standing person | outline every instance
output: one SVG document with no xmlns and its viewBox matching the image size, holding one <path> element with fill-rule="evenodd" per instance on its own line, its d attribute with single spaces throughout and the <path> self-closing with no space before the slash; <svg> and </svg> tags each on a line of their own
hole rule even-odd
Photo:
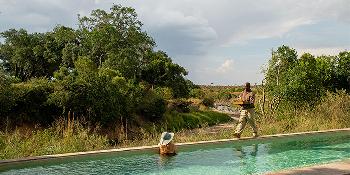
<svg viewBox="0 0 350 175">
<path fill-rule="evenodd" d="M 254 108 L 255 108 L 254 104 L 255 100 L 255 95 L 252 91 L 250 87 L 250 83 L 248 82 L 246 83 L 245 84 L 245 88 L 242 92 L 239 97 L 243 102 L 240 114 L 239 122 L 236 128 L 236 130 L 234 136 L 238 138 L 240 138 L 242 132 L 245 127 L 247 122 L 249 123 L 253 130 L 253 137 L 257 137 L 258 136 L 257 134 L 258 130 L 255 123 L 255 112 Z"/>
</svg>

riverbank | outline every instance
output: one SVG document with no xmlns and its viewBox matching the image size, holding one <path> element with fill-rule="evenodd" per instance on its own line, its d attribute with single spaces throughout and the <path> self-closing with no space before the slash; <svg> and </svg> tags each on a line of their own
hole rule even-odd
<svg viewBox="0 0 350 175">
<path fill-rule="evenodd" d="M 140 127 L 138 132 L 128 139 L 121 139 L 116 142 L 110 139 L 97 127 L 93 128 L 85 125 L 80 121 L 76 120 L 68 120 L 62 119 L 55 121 L 51 127 L 43 129 L 25 128 L 18 128 L 12 132 L 0 132 L 0 159 L 9 159 L 52 154 L 59 154 L 63 153 L 88 151 L 126 147 L 152 145 L 157 144 L 159 140 L 159 134 L 164 131 L 175 131 L 177 136 L 176 138 L 184 140 L 193 140 L 191 132 L 200 132 L 200 129 L 193 129 L 196 128 L 207 128 L 217 124 L 230 122 L 231 118 L 227 115 L 212 111 L 194 111 L 187 113 L 170 113 L 166 115 L 164 121 L 161 123 L 150 125 L 150 124 Z M 205 135 L 202 137 L 197 137 L 206 140 Z"/>
</svg>

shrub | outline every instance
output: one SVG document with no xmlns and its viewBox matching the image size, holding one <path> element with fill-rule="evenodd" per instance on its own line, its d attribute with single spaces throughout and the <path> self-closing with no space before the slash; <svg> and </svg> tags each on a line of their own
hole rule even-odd
<svg viewBox="0 0 350 175">
<path fill-rule="evenodd" d="M 166 100 L 169 100 L 173 98 L 173 96 L 172 89 L 168 87 L 157 87 L 156 89 L 155 87 L 155 92 L 161 97 Z"/>
<path fill-rule="evenodd" d="M 189 105 L 193 102 L 182 99 L 175 99 L 177 100 L 168 101 L 168 109 L 171 111 L 175 111 L 185 113 L 191 112 L 190 111 Z"/>
<path fill-rule="evenodd" d="M 48 104 L 47 101 L 49 95 L 53 90 L 53 85 L 48 79 L 44 78 L 35 78 L 23 83 L 12 84 L 12 96 L 14 104 L 10 109 L 11 110 L 10 119 L 17 122 L 36 122 L 39 124 L 44 124 L 48 125 L 54 120 L 54 116 L 59 114 L 58 109 L 55 105 Z"/>
<path fill-rule="evenodd" d="M 213 107 L 214 105 L 214 99 L 209 97 L 207 97 L 203 99 L 202 104 L 206 106 L 207 107 Z"/>
<path fill-rule="evenodd" d="M 11 109 L 16 105 L 16 101 L 18 97 L 16 94 L 14 87 L 11 85 L 13 82 L 13 80 L 11 78 L 1 71 L 0 72 L 0 107 L 1 105 L 0 112 L 0 117 L 4 117 L 7 116 Z"/>
<path fill-rule="evenodd" d="M 144 116 L 147 120 L 152 121 L 157 121 L 161 119 L 166 110 L 166 105 L 165 100 L 154 92 L 152 91 L 148 91 L 150 92 L 146 92 L 145 96 L 143 96 L 143 99 L 142 99 L 137 111 L 140 115 Z"/>
<path fill-rule="evenodd" d="M 211 111 L 189 112 L 191 113 L 179 113 L 175 111 L 171 111 L 173 112 L 166 113 L 165 116 L 165 121 L 166 128 L 163 129 L 165 129 L 173 131 L 178 131 L 184 129 L 190 129 L 207 126 L 211 126 L 220 123 L 222 123 L 230 121 L 231 119 L 228 115 Z"/>
<path fill-rule="evenodd" d="M 205 94 L 201 88 L 194 88 L 192 89 L 191 89 L 190 93 L 190 97 L 197 98 L 201 99 L 204 98 Z"/>
</svg>

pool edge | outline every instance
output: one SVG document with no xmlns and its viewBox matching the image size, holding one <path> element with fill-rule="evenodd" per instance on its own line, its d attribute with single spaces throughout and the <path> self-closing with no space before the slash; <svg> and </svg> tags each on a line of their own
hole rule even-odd
<svg viewBox="0 0 350 175">
<path fill-rule="evenodd" d="M 290 174 L 297 175 L 297 174 L 304 175 L 330 175 L 328 174 L 337 175 L 349 175 L 350 173 L 350 159 L 346 159 L 338 161 L 321 164 L 318 164 L 309 166 L 296 168 L 288 169 L 283 170 L 274 172 L 268 172 L 263 175 L 292 175 Z"/>
<path fill-rule="evenodd" d="M 20 163 L 25 162 L 44 160 L 57 159 L 71 157 L 80 156 L 84 156 L 97 154 L 110 153 L 122 152 L 133 151 L 152 150 L 156 151 L 159 147 L 157 145 L 154 145 L 150 146 L 131 147 L 123 148 L 119 148 L 102 150 L 82 152 L 66 153 L 60 154 L 48 155 L 28 157 L 17 159 L 10 159 L 0 160 L 0 167 L 3 166 Z M 328 133 L 335 132 L 346 132 L 350 131 L 350 128 L 344 128 L 342 129 L 337 129 L 317 131 L 301 132 L 295 133 L 281 134 L 269 135 L 261 136 L 256 138 L 250 137 L 244 137 L 239 139 L 235 138 L 231 139 L 225 139 L 205 141 L 192 142 L 180 143 L 176 143 L 177 146 L 180 147 L 193 145 L 208 144 L 220 143 L 233 141 L 256 140 L 264 140 L 272 138 L 276 138 L 285 137 L 305 135 L 314 134 Z"/>
</svg>

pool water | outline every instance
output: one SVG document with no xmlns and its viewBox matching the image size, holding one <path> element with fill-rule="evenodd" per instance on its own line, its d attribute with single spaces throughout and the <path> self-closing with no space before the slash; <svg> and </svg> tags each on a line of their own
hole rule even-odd
<svg viewBox="0 0 350 175">
<path fill-rule="evenodd" d="M 161 156 L 152 151 L 114 153 L 85 157 L 65 158 L 52 161 L 38 162 L 27 165 L 23 164 L 15 167 L 8 168 L 0 167 L 0 174 L 24 174 L 28 175 L 35 174 L 126 174 L 165 174 L 169 175 L 174 174 L 262 174 L 267 172 L 324 163 L 346 159 L 350 158 L 350 133 L 335 134 L 308 136 L 300 136 L 289 138 L 282 138 L 241 141 L 233 141 L 215 144 L 210 144 L 180 147 L 178 155 L 170 157 Z"/>
</svg>

